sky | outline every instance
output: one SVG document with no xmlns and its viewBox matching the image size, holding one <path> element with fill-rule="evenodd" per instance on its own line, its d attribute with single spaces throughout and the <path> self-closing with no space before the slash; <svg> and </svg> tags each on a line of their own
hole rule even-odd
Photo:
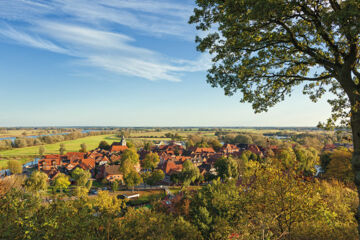
<svg viewBox="0 0 360 240">
<path fill-rule="evenodd" d="M 75 0 L 0 0 L 0 126 L 246 126 L 316 126 L 319 121 L 324 121 L 330 114 L 330 107 L 324 98 L 315 104 L 302 94 L 300 89 L 295 89 L 292 96 L 265 113 L 254 114 L 250 104 L 239 103 L 240 95 L 226 96 L 221 88 L 212 88 L 206 81 L 206 71 L 212 65 L 209 54 L 196 52 L 195 36 L 200 33 L 187 23 L 195 6 L 193 1 L 181 0 Z"/>
</svg>

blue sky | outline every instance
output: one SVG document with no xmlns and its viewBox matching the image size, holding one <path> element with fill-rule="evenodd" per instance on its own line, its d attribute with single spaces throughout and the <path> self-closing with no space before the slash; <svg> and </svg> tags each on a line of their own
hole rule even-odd
<svg viewBox="0 0 360 240">
<path fill-rule="evenodd" d="M 315 104 L 301 94 L 301 89 L 295 89 L 293 96 L 265 113 L 255 115 L 250 105 L 239 103 L 240 96 L 227 97 L 223 95 L 223 89 L 212 89 L 206 82 L 206 71 L 211 63 L 209 56 L 196 51 L 194 40 L 196 32 L 193 26 L 186 24 L 194 6 L 192 1 L 134 0 L 53 0 L 45 1 L 15 0 L 0 0 L 0 89 L 0 126 L 78 126 L 82 125 L 141 126 L 313 126 L 329 117 L 330 109 L 325 99 Z"/>
</svg>

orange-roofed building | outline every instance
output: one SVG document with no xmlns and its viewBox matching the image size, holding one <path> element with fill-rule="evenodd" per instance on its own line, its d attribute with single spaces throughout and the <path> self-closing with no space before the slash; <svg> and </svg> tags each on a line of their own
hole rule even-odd
<svg viewBox="0 0 360 240">
<path fill-rule="evenodd" d="M 62 162 L 60 156 L 55 157 L 57 158 L 45 158 L 38 161 L 38 170 L 49 171 L 57 168 L 62 165 Z"/>
<path fill-rule="evenodd" d="M 67 159 L 70 160 L 70 163 L 77 162 L 80 160 L 84 159 L 84 157 L 85 153 L 81 152 L 67 152 L 66 155 Z"/>
<path fill-rule="evenodd" d="M 196 154 L 209 153 L 215 153 L 215 150 L 214 149 L 210 147 L 211 148 L 206 148 L 202 147 L 202 148 L 200 147 L 195 148 L 192 152 L 192 154 Z"/>
<path fill-rule="evenodd" d="M 257 145 L 253 144 L 251 144 L 249 145 L 247 150 L 248 150 L 256 154 L 257 155 L 262 156 L 263 154 Z"/>
<path fill-rule="evenodd" d="M 122 152 L 126 150 L 127 149 L 128 149 L 125 138 L 123 136 L 120 142 L 113 142 L 110 149 L 110 152 Z"/>
<path fill-rule="evenodd" d="M 82 159 L 81 161 L 81 165 L 79 165 L 83 168 L 84 165 L 87 169 L 83 169 L 86 170 L 91 170 L 95 168 L 95 159 L 91 158 L 86 158 L 88 159 Z"/>
<path fill-rule="evenodd" d="M 226 154 L 235 153 L 233 152 L 238 152 L 239 150 L 239 149 L 236 145 L 230 144 L 226 144 L 221 148 L 221 152 L 225 153 Z"/>
<path fill-rule="evenodd" d="M 178 172 L 182 171 L 183 166 L 181 165 L 183 164 L 179 164 L 173 161 L 167 161 L 165 164 L 165 173 L 168 175 L 170 175 L 176 172 Z"/>
<path fill-rule="evenodd" d="M 110 149 L 110 152 L 122 152 L 128 149 L 128 148 L 127 146 L 117 145 L 112 145 Z"/>
</svg>

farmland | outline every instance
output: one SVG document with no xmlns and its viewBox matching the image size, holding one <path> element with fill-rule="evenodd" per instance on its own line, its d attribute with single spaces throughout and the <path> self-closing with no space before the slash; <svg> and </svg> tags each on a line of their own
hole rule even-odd
<svg viewBox="0 0 360 240">
<path fill-rule="evenodd" d="M 87 146 L 88 150 L 93 149 L 97 147 L 100 141 L 105 140 L 110 144 L 115 141 L 120 139 L 114 135 L 100 135 L 98 136 L 94 136 L 82 138 L 74 140 L 65 141 L 52 144 L 48 144 L 44 145 L 46 150 L 45 154 L 58 154 L 59 152 L 60 144 L 64 144 L 67 152 L 75 151 L 79 151 L 80 147 L 80 144 L 85 143 Z M 39 146 L 33 146 L 31 147 L 19 148 L 15 148 L 10 150 L 2 151 L 0 153 L 0 168 L 6 167 L 7 160 L 14 159 L 21 161 L 23 163 L 25 163 L 33 160 L 34 157 L 38 155 Z"/>
</svg>

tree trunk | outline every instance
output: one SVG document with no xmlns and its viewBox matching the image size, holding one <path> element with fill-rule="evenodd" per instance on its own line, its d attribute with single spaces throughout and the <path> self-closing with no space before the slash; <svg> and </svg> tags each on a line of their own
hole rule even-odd
<svg viewBox="0 0 360 240">
<path fill-rule="evenodd" d="M 359 201 L 360 204 L 360 109 L 356 112 L 352 111 L 351 122 L 353 138 L 353 143 L 354 151 L 352 160 L 352 164 L 355 177 L 355 184 L 357 188 Z M 360 205 L 358 205 L 358 207 L 356 215 L 356 219 L 358 223 L 358 231 L 360 235 Z"/>
</svg>

